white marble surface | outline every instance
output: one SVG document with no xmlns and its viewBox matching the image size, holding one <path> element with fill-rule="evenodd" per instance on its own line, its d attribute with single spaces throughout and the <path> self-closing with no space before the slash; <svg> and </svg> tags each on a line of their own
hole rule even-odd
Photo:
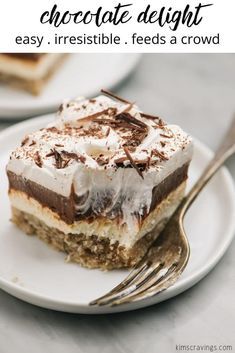
<svg viewBox="0 0 235 353">
<path fill-rule="evenodd" d="M 235 352 L 234 322 L 235 318 L 235 302 L 234 298 L 235 284 L 235 241 L 230 248 L 224 257 L 212 272 L 196 286 L 179 296 L 161 304 L 134 312 L 103 316 L 88 316 L 67 314 L 41 309 L 22 302 L 1 291 L 0 292 L 0 353 L 38 353 L 44 351 L 48 353 L 72 353 L 79 352 L 94 353 L 98 352 L 131 353 L 150 353 L 155 352 L 166 353 L 177 352 L 176 344 L 205 345 L 232 345 Z M 159 114 L 181 125 L 192 134 L 215 149 L 235 109 L 235 55 L 171 55 L 145 55 L 139 65 L 135 73 L 115 90 L 123 96 L 136 101 L 147 112 Z M 227 164 L 235 179 L 235 156 Z M 8 122 L 0 122 L 0 128 L 8 127 Z"/>
</svg>

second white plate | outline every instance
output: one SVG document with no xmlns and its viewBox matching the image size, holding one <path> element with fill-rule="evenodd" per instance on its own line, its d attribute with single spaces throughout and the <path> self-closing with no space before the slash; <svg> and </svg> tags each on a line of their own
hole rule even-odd
<svg viewBox="0 0 235 353">
<path fill-rule="evenodd" d="M 52 120 L 52 115 L 42 118 L 32 119 L 11 127 L 0 134 L 0 144 L 1 148 L 0 161 L 0 193 L 1 197 L 0 208 L 1 221 L 0 226 L 0 288 L 13 295 L 27 302 L 47 308 L 76 313 L 85 313 L 89 314 L 106 313 L 132 310 L 158 303 L 179 294 L 193 285 L 206 275 L 216 264 L 223 255 L 231 242 L 235 229 L 235 192 L 232 179 L 225 167 L 217 174 L 198 198 L 187 215 L 185 225 L 191 248 L 191 256 L 187 268 L 176 284 L 158 296 L 139 302 L 116 307 L 90 307 L 89 302 L 107 292 L 124 279 L 128 271 L 113 271 L 105 272 L 98 270 L 91 270 L 83 268 L 76 264 L 64 262 L 64 255 L 52 249 L 35 237 L 28 237 L 10 223 L 10 206 L 7 193 L 8 184 L 5 169 L 10 152 L 25 134 L 42 127 Z M 189 183 L 190 187 L 199 176 L 212 155 L 209 149 L 195 139 L 195 151 L 193 160 L 190 168 Z"/>
<path fill-rule="evenodd" d="M 82 95 L 90 97 L 99 93 L 100 87 L 108 89 L 113 87 L 119 83 L 134 69 L 140 58 L 141 54 L 70 54 L 67 59 L 51 79 L 40 96 L 36 97 L 24 92 L 13 89 L 4 85 L 0 85 L 0 118 L 19 118 L 32 116 L 54 111 L 58 108 L 64 98 L 73 98 Z"/>
</svg>

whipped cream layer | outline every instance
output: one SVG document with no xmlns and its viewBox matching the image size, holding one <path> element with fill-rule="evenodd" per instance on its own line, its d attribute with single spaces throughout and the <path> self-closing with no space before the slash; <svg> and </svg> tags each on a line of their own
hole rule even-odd
<svg viewBox="0 0 235 353">
<path fill-rule="evenodd" d="M 158 118 L 149 116 L 142 113 L 137 106 L 127 102 L 120 102 L 104 96 L 100 96 L 89 100 L 82 98 L 65 103 L 61 106 L 54 122 L 45 128 L 26 136 L 21 145 L 11 155 L 6 169 L 36 183 L 62 196 L 69 197 L 72 191 L 77 195 L 76 214 L 85 214 L 88 209 L 92 209 L 95 215 L 112 218 L 117 208 L 121 208 L 121 223 L 127 225 L 133 232 L 138 231 L 139 224 L 136 220 L 149 212 L 152 199 L 152 194 L 154 187 L 179 168 L 190 161 L 192 157 L 192 139 L 176 125 L 168 125 Z M 109 198 L 109 204 L 105 200 Z"/>
<path fill-rule="evenodd" d="M 44 78 L 50 69 L 55 65 L 59 58 L 62 54 L 47 54 L 41 55 L 38 60 L 30 60 L 26 58 L 18 56 L 12 56 L 8 55 L 0 54 L 0 73 L 13 76 L 23 79 L 28 80 L 36 80 Z"/>
</svg>

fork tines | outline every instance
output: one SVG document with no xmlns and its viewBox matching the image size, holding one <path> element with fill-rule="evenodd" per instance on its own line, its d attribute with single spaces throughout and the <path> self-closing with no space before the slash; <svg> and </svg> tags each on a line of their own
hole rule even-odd
<svg viewBox="0 0 235 353">
<path fill-rule="evenodd" d="M 91 302 L 90 305 L 112 305 L 112 306 L 126 303 L 130 301 L 134 301 L 142 299 L 143 295 L 145 297 L 150 296 L 154 291 L 154 295 L 165 289 L 164 288 L 164 283 L 168 282 L 171 278 L 171 276 L 175 271 L 177 264 L 173 263 L 170 267 L 166 267 L 163 262 L 158 262 L 154 264 L 150 262 L 146 262 L 139 265 L 131 272 L 127 278 L 107 294 Z"/>
</svg>

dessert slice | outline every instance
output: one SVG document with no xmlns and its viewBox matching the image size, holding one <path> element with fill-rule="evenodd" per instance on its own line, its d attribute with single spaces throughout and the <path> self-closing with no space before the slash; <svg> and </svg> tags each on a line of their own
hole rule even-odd
<svg viewBox="0 0 235 353">
<path fill-rule="evenodd" d="M 9 183 L 9 195 L 12 207 L 12 221 L 27 234 L 35 234 L 55 248 L 68 254 L 66 259 L 77 262 L 86 267 L 108 269 L 134 266 L 141 258 L 158 235 L 180 202 L 184 194 L 189 164 L 192 156 L 192 142 L 190 137 L 177 126 L 165 124 L 162 119 L 142 113 L 136 105 L 112 95 L 112 99 L 103 95 L 93 99 L 79 99 L 64 103 L 60 108 L 55 121 L 48 126 L 25 137 L 21 145 L 11 155 L 7 168 Z"/>
<path fill-rule="evenodd" d="M 63 60 L 66 54 L 41 54 L 29 53 L 15 54 L 5 53 L 0 55 L 0 81 L 12 85 L 16 87 L 27 91 L 34 95 L 38 95 L 42 90 L 44 86 L 48 80 L 57 69 Z"/>
</svg>

